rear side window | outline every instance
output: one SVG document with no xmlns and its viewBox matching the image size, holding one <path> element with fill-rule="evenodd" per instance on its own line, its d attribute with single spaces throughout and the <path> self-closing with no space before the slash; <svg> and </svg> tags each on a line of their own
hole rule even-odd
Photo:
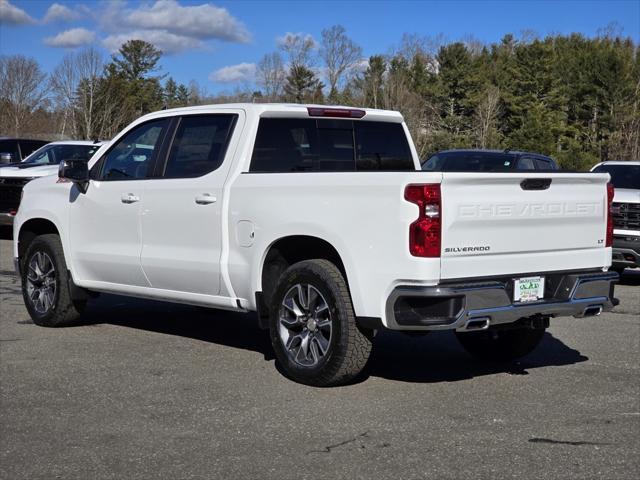
<svg viewBox="0 0 640 480">
<path fill-rule="evenodd" d="M 415 170 L 406 136 L 401 124 L 362 121 L 318 119 L 284 119 L 266 118 L 260 120 L 250 168 L 251 172 L 302 172 L 309 171 L 324 172 L 347 171 L 399 171 Z"/>
<path fill-rule="evenodd" d="M 535 168 L 534 159 L 533 159 L 529 157 L 520 157 L 517 164 L 517 169 L 520 170 L 535 170 Z"/>
<path fill-rule="evenodd" d="M 537 158 L 536 161 L 537 168 L 540 170 L 555 170 L 555 165 L 550 160 L 539 158 Z"/>
<path fill-rule="evenodd" d="M 182 117 L 176 131 L 163 176 L 169 178 L 180 178 L 201 176 L 218 168 L 223 161 L 236 115 L 200 115 Z"/>
</svg>

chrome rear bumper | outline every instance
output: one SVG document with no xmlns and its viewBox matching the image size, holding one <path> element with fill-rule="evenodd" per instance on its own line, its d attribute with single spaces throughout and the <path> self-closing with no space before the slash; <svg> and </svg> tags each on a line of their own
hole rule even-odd
<svg viewBox="0 0 640 480">
<path fill-rule="evenodd" d="M 386 308 L 387 328 L 399 330 L 455 330 L 459 331 L 480 330 L 496 325 L 512 323 L 524 318 L 569 316 L 580 317 L 598 315 L 603 311 L 611 310 L 618 302 L 614 297 L 614 286 L 619 278 L 617 272 L 599 272 L 581 273 L 541 273 L 546 281 L 544 298 L 532 303 L 513 303 L 513 278 L 504 278 L 497 280 L 473 281 L 429 287 L 400 286 L 393 290 L 387 301 Z"/>
</svg>

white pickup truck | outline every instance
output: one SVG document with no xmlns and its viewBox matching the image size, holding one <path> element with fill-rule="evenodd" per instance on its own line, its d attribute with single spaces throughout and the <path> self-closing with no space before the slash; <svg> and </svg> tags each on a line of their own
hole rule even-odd
<svg viewBox="0 0 640 480">
<path fill-rule="evenodd" d="M 468 352 L 486 360 L 510 360 L 531 352 L 540 341 L 551 317 L 596 315 L 614 306 L 613 287 L 619 275 L 608 271 L 612 257 L 611 188 L 608 174 L 547 172 L 475 173 L 423 171 L 401 114 L 391 111 L 299 105 L 239 104 L 194 107 L 156 112 L 136 120 L 87 162 L 71 161 L 61 163 L 59 177 L 41 178 L 28 183 L 14 225 L 14 252 L 27 308 L 36 325 L 65 326 L 77 321 L 88 299 L 97 291 L 240 311 L 257 311 L 260 325 L 269 329 L 277 360 L 292 379 L 312 385 L 334 385 L 352 380 L 366 365 L 375 333 L 383 328 L 411 332 L 452 329 Z"/>
</svg>

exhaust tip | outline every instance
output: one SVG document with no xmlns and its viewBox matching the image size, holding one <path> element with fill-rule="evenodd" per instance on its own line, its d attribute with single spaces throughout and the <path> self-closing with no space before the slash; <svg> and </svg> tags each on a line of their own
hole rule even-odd
<svg viewBox="0 0 640 480">
<path fill-rule="evenodd" d="M 465 324 L 464 330 L 468 331 L 473 330 L 485 330 L 489 328 L 490 322 L 490 317 L 482 317 L 480 318 L 473 318 L 467 321 Z"/>
<path fill-rule="evenodd" d="M 603 307 L 599 305 L 600 306 L 590 306 L 585 309 L 583 313 L 584 318 L 585 317 L 594 316 L 598 316 L 602 313 L 603 309 Z"/>
</svg>

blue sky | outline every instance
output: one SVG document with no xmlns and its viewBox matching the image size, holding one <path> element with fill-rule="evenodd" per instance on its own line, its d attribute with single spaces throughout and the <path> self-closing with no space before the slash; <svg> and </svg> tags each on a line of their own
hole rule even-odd
<svg viewBox="0 0 640 480">
<path fill-rule="evenodd" d="M 276 50 L 278 38 L 290 33 L 308 34 L 319 40 L 321 29 L 337 24 L 344 25 L 349 36 L 362 46 L 364 54 L 387 53 L 400 43 L 403 33 L 435 37 L 441 33 L 449 42 L 472 37 L 487 43 L 497 41 L 506 34 L 532 30 L 540 34 L 580 32 L 588 36 L 596 35 L 598 30 L 614 22 L 624 35 L 640 43 L 640 0 L 625 0 L 449 1 L 392 1 L 370 0 L 281 1 L 135 0 L 0 0 L 0 54 L 22 54 L 36 58 L 45 71 L 51 71 L 66 53 L 90 45 L 98 46 L 107 57 L 125 39 L 135 36 L 155 43 L 168 53 L 162 58 L 162 71 L 185 83 L 194 78 L 211 93 L 231 90 L 250 81 L 253 66 L 265 54 Z"/>
</svg>

